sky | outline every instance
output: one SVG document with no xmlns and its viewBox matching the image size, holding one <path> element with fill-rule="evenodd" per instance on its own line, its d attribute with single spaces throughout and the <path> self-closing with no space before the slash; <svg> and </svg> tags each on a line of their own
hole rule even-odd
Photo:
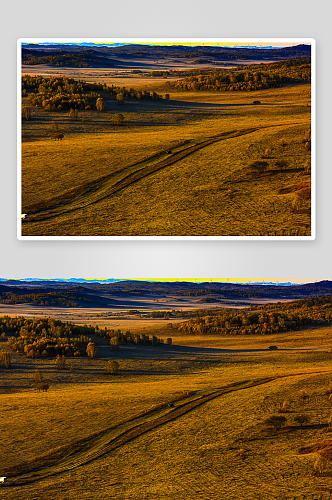
<svg viewBox="0 0 332 500">
<path fill-rule="evenodd" d="M 291 279 L 287 278 L 283 279 L 264 278 L 255 278 L 251 279 L 245 278 L 176 278 L 119 278 L 115 279 L 111 278 L 50 278 L 46 279 L 34 278 L 12 278 L 14 279 L 28 281 L 46 281 L 50 280 L 50 281 L 87 282 L 93 281 L 104 282 L 109 282 L 125 280 L 135 281 L 166 282 L 195 282 L 193 283 L 212 282 L 230 283 L 241 284 L 265 284 L 288 285 L 294 285 L 299 284 L 312 283 L 320 280 L 310 279 Z M 0 281 L 4 281 L 11 278 L 0 278 Z"/>
<path fill-rule="evenodd" d="M 243 39 L 239 39 L 236 41 L 232 41 L 228 40 L 222 41 L 211 38 L 212 39 L 167 39 L 150 39 L 119 39 L 115 40 L 79 39 L 30 39 L 22 40 L 22 45 L 27 44 L 25 43 L 48 45 L 61 44 L 80 45 L 84 46 L 105 45 L 114 46 L 135 44 L 169 46 L 179 45 L 184 46 L 194 46 L 192 47 L 203 46 L 238 47 L 246 47 L 244 48 L 259 47 L 263 48 L 270 47 L 280 48 L 302 44 L 301 40 L 291 41 L 278 41 L 273 39 L 269 40 L 265 39 L 257 39 L 250 41 Z"/>
</svg>

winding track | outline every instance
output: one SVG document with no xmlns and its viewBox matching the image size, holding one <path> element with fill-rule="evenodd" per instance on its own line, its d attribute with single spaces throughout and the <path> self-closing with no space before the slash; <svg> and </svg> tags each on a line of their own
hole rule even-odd
<svg viewBox="0 0 332 500">
<path fill-rule="evenodd" d="M 71 446 L 69 453 L 64 450 L 64 456 L 60 459 L 48 466 L 40 467 L 29 472 L 10 477 L 6 483 L 0 483 L 0 487 L 5 487 L 16 486 L 26 484 L 43 479 L 47 477 L 62 473 L 83 465 L 125 444 L 133 439 L 162 425 L 178 418 L 199 406 L 215 398 L 231 392 L 252 387 L 270 382 L 278 378 L 278 376 L 263 378 L 251 380 L 246 380 L 211 391 L 200 391 L 192 395 L 186 396 L 179 400 L 174 402 L 174 407 L 169 407 L 167 403 L 163 404 L 125 422 L 115 427 L 102 431 L 99 435 L 88 440 L 83 440 L 77 443 L 74 451 Z"/>
<path fill-rule="evenodd" d="M 73 445 L 68 445 L 67 449 L 63 447 L 63 457 L 48 465 L 38 466 L 33 469 L 33 463 L 29 463 L 29 471 L 9 477 L 8 481 L 0 484 L 0 488 L 23 485 L 65 472 L 86 464 L 124 445 L 128 442 L 144 434 L 184 415 L 199 406 L 209 401 L 228 393 L 253 387 L 271 382 L 278 379 L 307 374 L 315 374 L 325 372 L 330 372 L 330 369 L 316 372 L 300 372 L 242 381 L 227 385 L 216 390 L 202 391 L 187 395 L 178 400 L 173 402 L 173 407 L 169 407 L 167 403 L 160 404 L 114 427 L 108 428 L 89 438 L 82 439 Z M 40 464 L 38 457 L 35 462 Z M 21 464 L 22 471 L 25 464 Z"/>
<path fill-rule="evenodd" d="M 22 223 L 26 224 L 32 222 L 46 220 L 74 210 L 80 209 L 97 202 L 113 194 L 147 176 L 179 161 L 198 150 L 210 145 L 216 142 L 241 136 L 255 132 L 264 128 L 298 124 L 298 122 L 293 122 L 254 127 L 222 133 L 207 139 L 193 140 L 172 149 L 170 154 L 165 151 L 160 152 L 146 160 L 137 163 L 112 174 L 96 183 L 93 188 L 91 188 L 84 193 L 61 205 L 51 207 L 45 210 L 29 213 L 27 219 L 23 219 Z"/>
</svg>

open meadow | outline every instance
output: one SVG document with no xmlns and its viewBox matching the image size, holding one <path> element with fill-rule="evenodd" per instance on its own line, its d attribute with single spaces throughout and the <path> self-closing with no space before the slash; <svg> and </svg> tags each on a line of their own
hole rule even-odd
<svg viewBox="0 0 332 500">
<path fill-rule="evenodd" d="M 157 329 L 155 325 L 149 332 L 165 338 L 172 337 L 172 345 L 119 345 L 119 350 L 113 350 L 109 343 L 98 337 L 92 338 L 98 349 L 97 357 L 70 358 L 64 369 L 58 370 L 52 358 L 27 358 L 13 354 L 11 370 L 1 369 L 0 404 L 0 425 L 4 452 L 0 453 L 0 473 L 9 480 L 0 487 L 0 496 L 10 500 L 62 498 L 68 500 L 85 498 L 100 499 L 208 499 L 329 499 L 332 491 L 330 420 L 332 409 L 328 396 L 332 392 L 331 363 L 331 326 L 309 328 L 299 331 L 263 336 L 184 336 L 166 327 Z M 104 373 L 107 361 L 117 361 L 120 371 L 115 375 Z M 49 391 L 37 391 L 36 369 L 49 386 Z M 272 415 L 281 418 L 266 422 Z M 3 346 L 7 338 L 0 337 Z M 268 349 L 274 344 L 278 350 Z"/>
<path fill-rule="evenodd" d="M 66 111 L 46 110 L 40 106 L 31 108 L 31 119 L 22 121 L 22 210 L 27 216 L 22 222 L 22 236 L 311 236 L 311 156 L 309 147 L 311 128 L 311 90 L 309 81 L 247 92 L 185 91 L 171 84 L 174 79 L 121 74 L 111 77 L 111 73 L 82 68 L 73 70 L 64 69 L 62 73 L 88 82 L 90 74 L 99 85 L 125 85 L 133 90 L 157 96 L 151 100 L 127 98 L 122 102 L 105 90 L 98 90 L 98 96 L 104 101 L 104 110 L 91 109 L 79 110 L 75 117 Z M 24 94 L 23 105 L 29 106 L 29 94 Z M 36 66 L 30 74 L 38 74 Z"/>
</svg>

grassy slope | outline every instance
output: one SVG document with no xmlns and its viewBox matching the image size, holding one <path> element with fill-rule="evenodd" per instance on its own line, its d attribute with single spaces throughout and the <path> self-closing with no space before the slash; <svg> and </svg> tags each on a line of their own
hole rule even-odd
<svg viewBox="0 0 332 500">
<path fill-rule="evenodd" d="M 316 454 L 298 455 L 297 448 L 328 438 L 323 425 L 331 414 L 331 407 L 322 393 L 331 383 L 331 354 L 328 350 L 292 352 L 266 350 L 267 344 L 276 344 L 283 348 L 312 344 L 318 347 L 328 344 L 332 330 L 328 327 L 260 338 L 242 338 L 242 348 L 261 348 L 263 353 L 215 356 L 208 354 L 194 358 L 190 351 L 176 348 L 161 352 L 162 348 L 122 350 L 109 354 L 101 348 L 103 359 L 91 360 L 72 360 L 73 371 L 55 372 L 51 360 L 17 360 L 15 369 L 3 372 L 3 385 L 16 392 L 1 394 L 0 421 L 6 454 L 2 456 L 1 469 L 38 456 L 55 447 L 65 445 L 69 440 L 87 436 L 161 402 L 166 402 L 186 391 L 212 389 L 242 380 L 277 375 L 288 375 L 267 384 L 226 394 L 170 422 L 79 468 L 29 485 L 4 490 L 7 499 L 17 498 L 18 491 L 21 499 L 38 498 L 50 499 L 60 490 L 63 498 L 122 498 L 126 499 L 147 498 L 206 498 L 293 499 L 297 495 L 314 493 L 318 487 L 332 487 L 332 477 L 313 477 L 312 472 Z M 295 427 L 286 433 L 266 434 L 261 425 L 262 421 L 278 410 L 285 400 L 291 403 L 286 415 L 289 425 L 295 425 L 294 416 L 304 413 L 311 418 L 310 423 L 302 428 Z M 119 360 L 122 371 L 120 378 L 108 379 L 102 373 L 104 361 L 109 356 Z M 38 366 L 52 387 L 48 393 L 35 393 L 30 382 Z M 205 346 L 220 347 L 222 342 L 227 347 L 240 347 L 241 339 L 205 339 Z M 304 390 L 311 398 L 304 403 L 299 398 L 300 390 Z M 197 340 L 187 337 L 187 345 L 197 345 Z M 183 339 L 179 337 L 175 342 L 181 345 Z M 244 449 L 244 458 L 238 455 Z"/>
<path fill-rule="evenodd" d="M 158 151 L 171 148 L 181 140 L 203 138 L 229 131 L 264 125 L 273 126 L 244 136 L 214 143 L 161 170 L 90 206 L 49 220 L 23 224 L 23 234 L 60 235 L 163 235 L 209 234 L 213 235 L 250 234 L 293 234 L 300 229 L 306 235 L 310 229 L 309 202 L 303 214 L 290 214 L 293 195 L 279 195 L 277 189 L 304 181 L 302 168 L 309 156 L 300 142 L 310 127 L 310 114 L 308 86 L 295 87 L 248 93 L 206 94 L 172 94 L 172 101 L 128 103 L 121 109 L 112 102 L 107 103 L 110 113 L 99 115 L 95 112 L 87 112 L 84 122 L 71 122 L 62 114 L 49 114 L 38 111 L 39 121 L 24 123 L 22 136 L 36 141 L 22 143 L 23 209 L 36 202 L 59 195 L 86 182 L 116 171 Z M 230 175 L 238 175 L 255 160 L 259 159 L 266 148 L 272 149 L 269 166 L 273 167 L 276 160 L 284 158 L 289 164 L 286 171 L 262 178 L 250 178 L 235 184 Z M 50 121 L 59 119 L 59 129 L 65 133 L 64 141 L 50 141 Z M 125 116 L 127 126 L 115 128 L 110 124 L 112 113 L 120 110 Z M 285 103 L 281 106 L 253 106 L 252 101 L 257 99 L 269 104 Z M 286 146 L 282 149 L 279 145 L 280 139 L 284 139 Z M 226 194 L 230 188 L 233 192 L 231 198 Z"/>
</svg>

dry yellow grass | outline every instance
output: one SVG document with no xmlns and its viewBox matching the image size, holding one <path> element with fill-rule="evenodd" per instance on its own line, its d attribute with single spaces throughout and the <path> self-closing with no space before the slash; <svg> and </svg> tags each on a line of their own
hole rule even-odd
<svg viewBox="0 0 332 500">
<path fill-rule="evenodd" d="M 278 378 L 252 388 L 234 387 L 234 391 L 220 396 L 161 426 L 147 432 L 98 458 L 77 468 L 25 485 L 0 491 L 9 499 L 51 498 L 61 493 L 61 498 L 78 499 L 84 495 L 90 499 L 115 498 L 133 499 L 142 498 L 209 499 L 230 498 L 247 499 L 291 499 L 319 493 L 319 488 L 332 488 L 332 475 L 315 476 L 313 472 L 317 453 L 302 455 L 298 453 L 298 447 L 328 439 L 327 424 L 332 408 L 323 392 L 331 385 L 331 353 L 328 347 L 332 331 L 330 326 L 264 337 L 193 337 L 173 336 L 174 346 L 146 347 L 122 347 L 118 352 L 110 352 L 108 347 L 99 346 L 99 359 L 73 359 L 73 371 L 55 371 L 54 361 L 16 358 L 13 370 L 3 370 L 0 418 L 5 454 L 1 454 L 0 470 L 36 458 L 73 440 L 87 437 L 103 429 L 118 424 L 155 404 L 166 403 L 188 391 L 212 391 L 230 384 L 267 377 Z M 277 414 L 284 401 L 288 402 L 286 415 L 288 428 L 277 432 L 267 432 L 263 423 L 270 415 Z M 38 367 L 51 387 L 47 393 L 34 392 L 33 375 Z M 112 378 L 102 374 L 106 359 L 116 358 L 120 364 L 121 376 Z M 294 419 L 301 413 L 311 420 L 301 428 Z M 269 344 L 279 345 L 277 352 L 267 350 Z M 302 390 L 310 397 L 304 400 L 299 397 Z M 220 350 L 235 349 L 235 354 Z M 284 351 L 295 348 L 304 350 Z"/>
<path fill-rule="evenodd" d="M 85 112 L 85 122 L 72 122 L 63 114 L 36 112 L 36 119 L 23 124 L 22 162 L 22 209 L 29 214 L 29 206 L 46 201 L 52 207 L 52 199 L 83 185 L 123 170 L 147 157 L 172 148 L 182 140 L 200 141 L 219 134 L 263 127 L 248 134 L 215 142 L 147 176 L 128 183 L 122 189 L 106 196 L 102 182 L 90 202 L 83 207 L 45 220 L 23 222 L 22 235 L 75 235 L 107 236 L 116 235 L 310 235 L 310 200 L 306 200 L 299 211 L 292 210 L 294 194 L 279 194 L 279 189 L 308 179 L 309 175 L 303 176 L 304 166 L 310 155 L 303 147 L 301 141 L 310 127 L 310 109 L 306 85 L 248 93 L 207 94 L 173 93 L 171 101 L 141 102 L 128 103 L 121 108 L 111 101 L 107 113 Z M 271 154 L 267 161 L 271 174 L 263 176 L 251 173 L 248 167 L 262 156 L 266 149 L 271 149 Z M 51 120 L 56 120 L 65 138 L 61 141 L 51 141 Z M 111 113 L 120 111 L 125 115 L 125 127 L 111 126 Z M 278 160 L 286 160 L 287 166 L 282 170 L 275 166 Z M 251 104 L 257 97 L 263 102 L 262 107 Z M 282 138 L 286 147 L 279 146 Z"/>
</svg>

